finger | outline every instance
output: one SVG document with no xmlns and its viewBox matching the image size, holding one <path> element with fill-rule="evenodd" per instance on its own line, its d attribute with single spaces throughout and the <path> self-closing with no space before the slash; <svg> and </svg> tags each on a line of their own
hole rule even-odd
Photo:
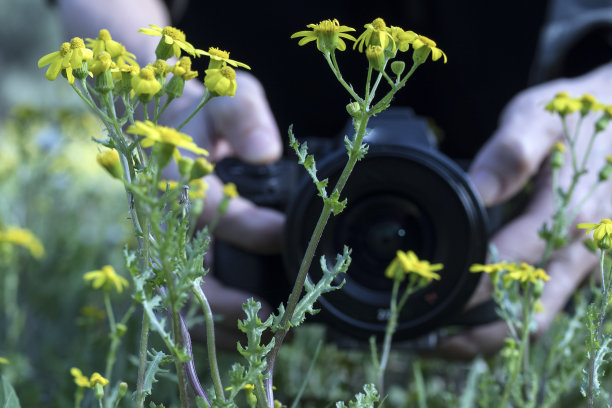
<svg viewBox="0 0 612 408">
<path fill-rule="evenodd" d="M 538 92 L 535 97 L 530 94 L 518 98 L 509 105 L 501 119 L 499 128 L 493 136 L 478 153 L 469 171 L 470 176 L 481 196 L 486 206 L 494 205 L 504 201 L 512 196 L 520 190 L 529 178 L 537 172 L 541 164 L 549 154 L 551 146 L 562 136 L 561 126 L 557 118 L 544 112 L 542 104 L 544 96 L 540 97 Z"/>
<path fill-rule="evenodd" d="M 241 197 L 235 197 L 230 200 L 227 211 L 221 218 L 214 232 L 216 237 L 238 246 L 250 252 L 264 254 L 278 253 L 282 247 L 282 235 L 285 218 L 281 212 L 268 208 L 260 207 Z M 209 188 L 206 194 L 206 201 L 200 221 L 206 224 L 210 223 L 216 216 L 218 207 L 223 195 L 223 183 L 213 175 L 206 178 Z"/>
<path fill-rule="evenodd" d="M 238 86 L 235 98 L 213 98 L 205 110 L 213 141 L 223 155 L 233 153 L 242 159 L 253 164 L 265 164 L 278 159 L 282 152 L 282 144 L 278 128 L 266 99 L 264 91 L 260 83 L 250 74 L 240 71 L 237 75 Z"/>
</svg>

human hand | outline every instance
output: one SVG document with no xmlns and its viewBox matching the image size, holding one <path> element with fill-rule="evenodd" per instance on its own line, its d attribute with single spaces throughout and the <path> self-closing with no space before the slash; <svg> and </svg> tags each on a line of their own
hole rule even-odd
<svg viewBox="0 0 612 408">
<path fill-rule="evenodd" d="M 535 265 L 540 261 L 545 244 L 536 231 L 544 222 L 550 220 L 553 212 L 553 194 L 551 186 L 551 170 L 545 163 L 551 148 L 563 136 L 560 118 L 544 110 L 544 104 L 563 90 L 575 97 L 590 93 L 603 103 L 612 103 L 612 66 L 607 65 L 579 78 L 552 81 L 524 91 L 512 100 L 503 113 L 498 130 L 478 154 L 469 173 L 485 204 L 489 206 L 501 203 L 512 197 L 534 176 L 534 193 L 525 211 L 501 229 L 492 239 L 492 244 L 497 248 L 500 260 L 529 263 Z M 609 218 L 612 210 L 612 183 L 608 180 L 600 185 L 569 227 L 570 241 L 567 246 L 553 253 L 545 268 L 551 279 L 545 283 L 541 299 L 544 310 L 534 316 L 538 326 L 536 337 L 546 331 L 555 317 L 563 308 L 574 292 L 597 264 L 597 258 L 583 247 L 584 234 L 573 226 L 580 222 L 598 223 L 602 218 Z M 489 355 L 500 349 L 507 334 L 506 324 L 500 321 L 474 328 L 446 340 L 440 347 L 440 354 L 450 358 L 469 358 L 479 354 Z M 599 170 L 612 152 L 612 139 L 609 130 L 598 136 L 587 165 L 588 173 L 582 177 L 574 193 L 571 206 L 575 206 L 597 180 Z M 576 146 L 580 158 L 584 152 L 596 118 L 587 117 L 581 127 L 581 135 Z M 492 291 L 489 276 L 484 276 L 468 307 L 487 299 Z M 560 185 L 567 188 L 572 176 L 570 161 L 568 156 L 560 173 Z M 571 120 L 577 120 L 577 114 L 567 118 L 572 130 Z"/>
</svg>

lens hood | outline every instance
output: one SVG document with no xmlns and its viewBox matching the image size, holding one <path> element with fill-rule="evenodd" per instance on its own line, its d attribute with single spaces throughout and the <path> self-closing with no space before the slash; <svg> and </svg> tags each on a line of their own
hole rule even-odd
<svg viewBox="0 0 612 408">
<path fill-rule="evenodd" d="M 341 290 L 325 294 L 319 301 L 322 319 L 336 329 L 355 338 L 366 340 L 372 335 L 384 335 L 388 317 L 392 283 L 383 273 L 398 250 L 413 250 L 421 259 L 444 264 L 440 281 L 435 281 L 411 295 L 399 317 L 395 340 L 407 340 L 417 338 L 439 327 L 460 313 L 476 286 L 480 275 L 468 273 L 469 265 L 485 260 L 488 238 L 486 213 L 464 171 L 449 158 L 423 143 L 374 143 L 370 144 L 368 153 L 356 166 L 341 196 L 349 201 L 346 208 L 340 215 L 331 217 L 319 244 L 316 259 L 323 255 L 331 263 L 346 244 L 352 249 L 352 264 L 344 278 L 346 282 Z M 291 282 L 295 279 L 303 255 L 322 208 L 322 202 L 310 179 L 303 179 L 288 207 L 284 254 L 285 270 Z M 342 148 L 317 162 L 319 180 L 328 178 L 330 189 L 337 181 L 346 161 L 347 154 Z M 308 275 L 314 283 L 322 276 L 316 261 Z"/>
</svg>

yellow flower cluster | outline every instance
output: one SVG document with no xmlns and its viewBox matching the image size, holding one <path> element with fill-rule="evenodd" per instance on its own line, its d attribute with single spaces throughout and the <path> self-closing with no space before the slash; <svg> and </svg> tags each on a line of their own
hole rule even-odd
<svg viewBox="0 0 612 408">
<path fill-rule="evenodd" d="M 435 264 L 430 264 L 429 261 L 419 259 L 416 254 L 412 251 L 403 252 L 398 250 L 395 257 L 385 271 L 386 278 L 403 280 L 406 274 L 415 274 L 422 278 L 427 282 L 434 280 L 440 280 L 440 275 L 435 272 L 443 269 L 443 265 L 439 263 Z"/>
<path fill-rule="evenodd" d="M 406 31 L 399 27 L 392 26 L 388 27 L 382 18 L 377 18 L 370 23 L 364 25 L 365 31 L 356 39 L 347 32 L 356 30 L 351 27 L 340 25 L 338 20 L 325 20 L 317 24 L 310 24 L 306 26 L 312 30 L 301 31 L 294 33 L 291 38 L 302 37 L 297 44 L 302 45 L 315 41 L 319 50 L 327 55 L 337 49 L 341 51 L 346 50 L 346 45 L 342 38 L 354 41 L 353 49 L 358 48 L 360 52 L 365 52 L 368 59 L 375 69 L 380 69 L 388 59 L 394 57 L 397 50 L 404 52 L 408 51 L 411 45 L 414 50 L 413 59 L 415 63 L 421 64 L 431 55 L 433 62 L 442 58 L 445 64 L 447 60 L 447 56 L 437 45 L 433 40 L 412 31 Z"/>
<path fill-rule="evenodd" d="M 87 39 L 87 48 L 82 38 L 74 37 L 70 43 L 63 43 L 60 50 L 46 55 L 39 59 L 38 67 L 49 66 L 46 75 L 47 79 L 53 81 L 61 74 L 67 77 L 71 86 L 76 78 L 83 79 L 88 75 L 95 77 L 95 89 L 102 93 L 115 89 L 119 93 L 137 96 L 142 102 L 148 102 L 155 96 L 161 96 L 164 91 L 170 97 L 175 98 L 181 95 L 185 81 L 196 78 L 199 73 L 191 70 L 191 59 L 186 56 L 180 58 L 182 51 L 194 57 L 205 55 L 210 57 L 211 61 L 204 80 L 205 85 L 214 96 L 234 96 L 237 88 L 235 71 L 228 65 L 250 69 L 248 65 L 228 58 L 229 52 L 211 47 L 208 52 L 197 49 L 187 41 L 183 32 L 173 27 L 162 28 L 151 24 L 148 28 L 143 28 L 138 31 L 147 35 L 161 36 L 156 52 L 157 61 L 153 64 L 141 69 L 136 62 L 134 54 L 128 52 L 124 46 L 112 38 L 108 30 L 102 29 L 96 39 Z M 166 60 L 173 56 L 181 59 L 172 67 L 168 67 Z M 173 72 L 173 77 L 164 88 L 166 75 Z"/>
<path fill-rule="evenodd" d="M 83 277 L 85 281 L 91 281 L 93 289 L 98 289 L 102 288 L 103 290 L 108 291 L 114 286 L 114 287 L 118 293 L 122 292 L 124 287 L 128 288 L 129 284 L 128 281 L 124 278 L 117 274 L 113 267 L 109 265 L 105 265 L 101 270 L 96 270 L 85 273 Z"/>
<path fill-rule="evenodd" d="M 589 94 L 586 94 L 578 98 L 576 97 L 572 97 L 566 92 L 559 92 L 554 98 L 545 105 L 546 110 L 552 113 L 556 113 L 562 116 L 565 116 L 574 112 L 580 112 L 583 116 L 590 112 L 598 112 L 602 110 L 608 114 L 608 116 L 612 116 L 612 107 L 609 107 L 597 101 L 595 97 Z"/>
<path fill-rule="evenodd" d="M 28 249 L 33 257 L 39 259 L 44 256 L 44 247 L 38 238 L 29 230 L 16 227 L 8 227 L 4 229 L 0 229 L 0 243 L 6 243 L 21 246 Z"/>
<path fill-rule="evenodd" d="M 75 367 L 69 369 L 71 374 L 74 378 L 74 382 L 78 387 L 87 388 L 94 388 L 98 384 L 104 386 L 108 384 L 109 380 L 105 378 L 100 374 L 98 372 L 94 372 L 89 378 L 83 374 L 81 370 Z"/>
<path fill-rule="evenodd" d="M 470 268 L 470 272 L 478 273 L 482 272 L 490 274 L 495 274 L 506 271 L 501 277 L 506 285 L 512 281 L 519 281 L 523 283 L 527 282 L 531 283 L 535 283 L 539 281 L 548 281 L 550 278 L 543 269 L 535 267 L 526 263 L 514 263 L 502 261 L 502 262 L 491 264 L 473 264 Z"/>
</svg>

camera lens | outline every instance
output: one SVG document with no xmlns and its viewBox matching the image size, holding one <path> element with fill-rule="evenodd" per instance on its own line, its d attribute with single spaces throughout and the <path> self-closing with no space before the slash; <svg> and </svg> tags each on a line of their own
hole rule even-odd
<svg viewBox="0 0 612 408">
<path fill-rule="evenodd" d="M 344 243 L 352 249 L 352 258 L 351 279 L 369 288 L 381 290 L 391 290 L 392 282 L 388 279 L 384 279 L 373 271 L 384 271 L 396 254 L 397 250 L 404 250 L 409 247 L 418 254 L 432 253 L 431 222 L 416 205 L 406 197 L 396 195 L 389 193 L 360 197 L 346 209 L 344 213 L 339 215 L 336 221 L 333 235 L 334 247 L 340 247 Z"/>
<path fill-rule="evenodd" d="M 400 340 L 416 338 L 440 326 L 460 311 L 476 286 L 480 275 L 468 273 L 470 264 L 484 261 L 487 244 L 486 214 L 464 172 L 452 161 L 432 148 L 420 146 L 393 146 L 372 144 L 366 157 L 358 162 L 341 196 L 349 201 L 346 208 L 340 215 L 331 217 L 319 244 L 316 259 L 324 254 L 328 262 L 332 263 L 345 244 L 352 249 L 352 261 L 341 290 L 327 293 L 320 299 L 321 317 L 334 327 L 358 339 L 366 339 L 373 335 L 383 336 L 388 316 L 392 281 L 384 276 L 384 272 L 398 250 L 413 250 L 420 259 L 444 264 L 440 281 L 435 281 L 410 296 L 399 317 L 395 339 Z M 322 208 L 322 202 L 310 180 L 304 180 L 289 207 L 286 227 L 285 268 L 291 280 L 295 278 L 303 255 Z M 346 151 L 337 151 L 317 163 L 319 179 L 329 178 L 329 191 L 334 186 L 346 162 Z M 310 280 L 317 281 L 322 275 L 316 261 L 309 272 Z"/>
</svg>

